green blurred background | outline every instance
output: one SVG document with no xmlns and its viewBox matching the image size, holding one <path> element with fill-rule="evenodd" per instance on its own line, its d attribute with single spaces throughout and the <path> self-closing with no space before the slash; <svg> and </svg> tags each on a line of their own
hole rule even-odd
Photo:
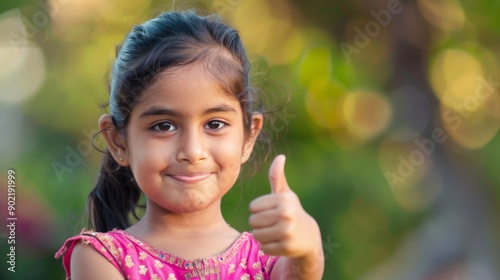
<svg viewBox="0 0 500 280">
<path fill-rule="evenodd" d="M 218 13 L 241 32 L 254 67 L 253 81 L 271 103 L 279 103 L 290 93 L 291 101 L 267 126 L 275 141 L 276 151 L 288 155 L 286 172 L 289 183 L 301 198 L 304 207 L 320 223 L 326 260 L 325 279 L 396 279 L 477 280 L 500 279 L 500 137 L 498 131 L 500 124 L 500 1 L 416 0 L 335 1 L 233 0 L 196 1 L 117 0 L 20 0 L 0 2 L 0 149 L 1 279 L 65 279 L 61 261 L 54 259 L 54 254 L 66 238 L 79 232 L 85 225 L 84 209 L 87 194 L 93 186 L 100 156 L 89 144 L 102 111 L 98 106 L 107 101 L 106 80 L 116 47 L 131 27 L 165 11 L 194 8 L 207 13 Z M 270 190 L 266 175 L 269 162 L 261 166 L 257 176 L 244 176 L 223 201 L 224 212 L 229 223 L 239 230 L 248 230 L 248 202 Z M 7 169 L 16 171 L 16 273 L 7 271 Z"/>
</svg>

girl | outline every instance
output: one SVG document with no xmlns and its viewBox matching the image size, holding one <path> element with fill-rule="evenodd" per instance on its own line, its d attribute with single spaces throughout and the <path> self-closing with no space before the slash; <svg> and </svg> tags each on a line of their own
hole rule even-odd
<svg viewBox="0 0 500 280">
<path fill-rule="evenodd" d="M 271 166 L 269 174 L 271 194 L 255 199 L 250 205 L 251 214 L 249 222 L 254 231 L 240 233 L 225 222 L 221 212 L 221 199 L 237 180 L 241 165 L 248 160 L 263 124 L 262 113 L 252 111 L 257 100 L 249 84 L 250 65 L 238 33 L 215 17 L 201 17 L 192 12 L 168 12 L 132 29 L 118 51 L 112 70 L 109 107 L 111 112 L 99 118 L 99 125 L 107 144 L 98 181 L 89 196 L 89 206 L 91 223 L 96 231 L 87 231 L 67 240 L 55 257 L 62 256 L 67 279 L 321 279 L 324 264 L 320 232 L 316 221 L 304 211 L 296 195 L 288 187 L 284 173 L 284 156 L 278 156 Z M 141 192 L 146 196 L 146 211 L 136 224 L 130 225 L 129 216 L 134 215 Z"/>
</svg>

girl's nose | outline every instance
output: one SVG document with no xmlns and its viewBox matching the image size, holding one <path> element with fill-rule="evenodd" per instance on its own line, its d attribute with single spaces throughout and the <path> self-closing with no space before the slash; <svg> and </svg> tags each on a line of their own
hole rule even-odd
<svg viewBox="0 0 500 280">
<path fill-rule="evenodd" d="M 207 157 L 207 152 L 204 143 L 202 132 L 200 132 L 195 129 L 185 129 L 182 133 L 180 140 L 176 157 L 179 162 L 188 162 L 192 164 L 205 160 Z"/>
</svg>

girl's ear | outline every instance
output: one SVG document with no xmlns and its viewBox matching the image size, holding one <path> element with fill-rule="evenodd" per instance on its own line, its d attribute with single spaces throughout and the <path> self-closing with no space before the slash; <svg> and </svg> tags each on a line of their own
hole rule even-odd
<svg viewBox="0 0 500 280">
<path fill-rule="evenodd" d="M 259 134 L 262 129 L 263 125 L 263 117 L 261 113 L 253 113 L 252 116 L 252 124 L 250 134 L 247 138 L 244 145 L 243 150 L 242 160 L 241 162 L 242 164 L 246 162 L 249 158 L 252 152 L 254 145 Z"/>
<path fill-rule="evenodd" d="M 128 166 L 129 164 L 127 156 L 127 152 L 125 140 L 122 134 L 117 131 L 112 121 L 112 117 L 108 114 L 105 114 L 100 117 L 99 122 L 100 131 L 101 130 L 107 144 L 108 149 L 115 160 L 119 165 L 124 166 Z"/>
</svg>

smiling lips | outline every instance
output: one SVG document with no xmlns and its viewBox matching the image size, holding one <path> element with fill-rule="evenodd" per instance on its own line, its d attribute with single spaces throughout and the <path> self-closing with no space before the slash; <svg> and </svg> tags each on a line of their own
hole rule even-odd
<svg viewBox="0 0 500 280">
<path fill-rule="evenodd" d="M 212 174 L 208 173 L 198 173 L 196 174 L 178 174 L 174 175 L 170 174 L 169 176 L 175 179 L 176 180 L 186 183 L 195 183 L 203 180 L 207 178 Z"/>
</svg>

